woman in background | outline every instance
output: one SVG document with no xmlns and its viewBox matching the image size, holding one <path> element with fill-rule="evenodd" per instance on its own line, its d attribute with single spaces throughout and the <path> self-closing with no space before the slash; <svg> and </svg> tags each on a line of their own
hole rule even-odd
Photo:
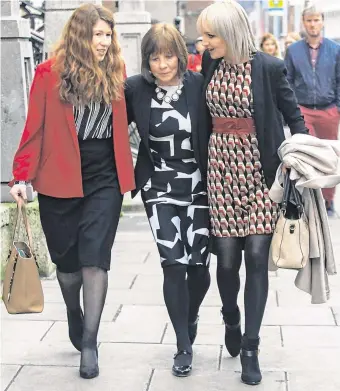
<svg viewBox="0 0 340 391">
<path fill-rule="evenodd" d="M 265 33 L 261 39 L 260 44 L 260 48 L 263 52 L 268 54 L 277 58 L 282 58 L 278 41 L 273 34 L 269 33 Z"/>
</svg>

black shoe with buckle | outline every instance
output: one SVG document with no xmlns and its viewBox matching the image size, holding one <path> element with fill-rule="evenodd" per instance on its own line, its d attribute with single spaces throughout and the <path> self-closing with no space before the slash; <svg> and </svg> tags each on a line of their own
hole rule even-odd
<svg viewBox="0 0 340 391">
<path fill-rule="evenodd" d="M 192 346 L 196 338 L 197 334 L 198 323 L 199 319 L 199 315 L 197 315 L 196 319 L 193 323 L 189 322 L 188 327 L 188 331 L 189 337 L 191 344 Z"/>
<path fill-rule="evenodd" d="M 67 310 L 67 314 L 69 333 L 69 337 L 71 342 L 76 349 L 81 352 L 82 346 L 83 329 L 84 317 L 84 316 L 82 311 L 80 307 L 79 310 L 73 311 L 71 311 Z"/>
<path fill-rule="evenodd" d="M 179 350 L 174 356 L 174 364 L 172 368 L 172 372 L 174 376 L 181 377 L 186 377 L 190 375 L 192 368 L 192 353 L 189 352 L 185 350 Z"/>
<path fill-rule="evenodd" d="M 259 351 L 258 347 L 259 343 L 259 338 L 255 339 L 249 339 L 245 336 L 243 336 L 242 341 L 242 346 L 240 355 L 242 370 L 241 378 L 242 382 L 248 385 L 256 385 L 260 384 L 262 379 L 262 375 L 260 370 L 258 357 Z"/>
<path fill-rule="evenodd" d="M 232 313 L 223 312 L 223 308 L 221 311 L 225 325 L 225 345 L 229 353 L 233 358 L 239 355 L 241 347 L 241 343 L 242 337 L 240 321 L 240 312 L 237 306 L 237 310 Z"/>
</svg>

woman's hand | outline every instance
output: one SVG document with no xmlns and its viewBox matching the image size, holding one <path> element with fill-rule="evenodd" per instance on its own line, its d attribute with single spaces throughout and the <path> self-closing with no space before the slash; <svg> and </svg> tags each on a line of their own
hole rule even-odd
<svg viewBox="0 0 340 391">
<path fill-rule="evenodd" d="M 11 196 L 14 198 L 17 203 L 19 203 L 20 202 L 20 198 L 24 200 L 25 202 L 27 199 L 26 184 L 14 184 L 10 191 Z"/>
<path fill-rule="evenodd" d="M 285 175 L 287 173 L 287 169 L 290 167 L 286 166 L 283 162 L 281 168 L 282 169 L 282 173 Z"/>
</svg>

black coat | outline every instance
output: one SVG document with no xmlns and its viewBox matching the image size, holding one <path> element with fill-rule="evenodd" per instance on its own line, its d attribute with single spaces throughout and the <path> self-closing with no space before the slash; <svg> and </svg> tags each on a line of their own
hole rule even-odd
<svg viewBox="0 0 340 391">
<path fill-rule="evenodd" d="M 252 61 L 252 69 L 251 73 L 254 105 L 254 117 L 255 125 L 259 146 L 260 158 L 267 186 L 270 188 L 274 181 L 277 169 L 281 162 L 277 153 L 278 148 L 285 139 L 282 116 L 289 127 L 292 134 L 299 133 L 308 133 L 294 93 L 290 87 L 286 77 L 287 72 L 283 61 L 261 52 L 257 52 Z M 202 64 L 202 73 L 205 78 L 202 100 L 205 105 L 206 99 L 205 92 L 215 70 L 220 63 L 221 59 L 212 60 L 207 50 L 203 55 Z M 212 125 L 210 122 L 210 130 Z"/>
<path fill-rule="evenodd" d="M 154 83 L 147 82 L 142 75 L 136 75 L 128 78 L 125 83 L 125 97 L 127 106 L 128 118 L 129 123 L 135 122 L 137 126 L 139 134 L 141 138 L 135 170 L 136 189 L 132 193 L 133 198 L 140 191 L 154 172 L 154 164 L 149 145 L 149 134 L 151 101 L 152 95 L 156 87 Z M 183 78 L 183 89 L 184 89 L 191 121 L 192 143 L 195 158 L 197 162 L 201 172 L 203 180 L 206 180 L 207 168 L 207 159 L 208 141 L 211 128 L 209 124 L 210 116 L 208 112 L 205 108 L 201 109 L 202 99 L 202 90 L 204 82 L 204 78 L 201 74 L 190 71 L 186 71 Z"/>
</svg>

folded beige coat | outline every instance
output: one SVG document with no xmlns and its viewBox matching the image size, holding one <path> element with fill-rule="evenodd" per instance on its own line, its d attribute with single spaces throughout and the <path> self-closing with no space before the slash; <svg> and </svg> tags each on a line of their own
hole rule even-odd
<svg viewBox="0 0 340 391">
<path fill-rule="evenodd" d="M 340 141 L 324 140 L 308 135 L 296 134 L 282 143 L 278 151 L 280 158 L 285 165 L 290 168 L 290 178 L 296 181 L 296 187 L 302 196 L 305 212 L 309 222 L 310 240 L 310 258 L 305 268 L 298 271 L 295 284 L 298 288 L 310 294 L 312 304 L 326 303 L 330 296 L 328 276 L 336 274 L 335 260 L 327 213 L 324 200 L 320 188 L 333 187 L 340 183 Z M 270 197 L 273 201 L 281 203 L 283 195 L 283 174 L 280 166 L 277 171 L 275 180 L 269 192 Z M 278 270 L 270 258 L 269 258 L 269 270 Z"/>
</svg>

